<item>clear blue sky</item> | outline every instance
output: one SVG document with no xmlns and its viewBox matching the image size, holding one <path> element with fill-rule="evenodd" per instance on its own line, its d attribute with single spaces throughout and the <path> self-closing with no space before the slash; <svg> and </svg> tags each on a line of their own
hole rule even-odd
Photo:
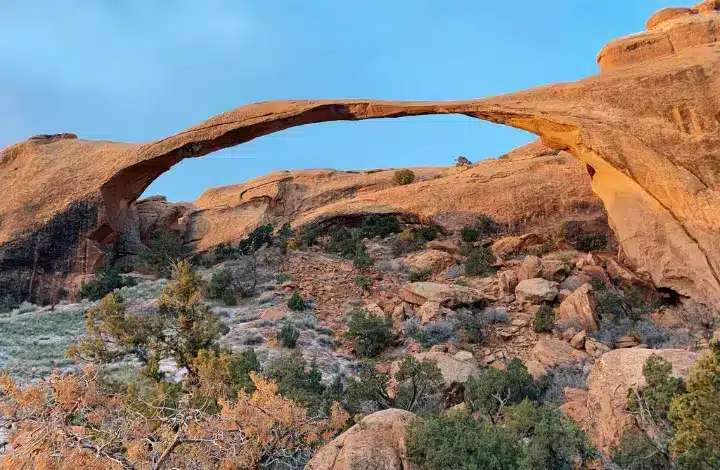
<svg viewBox="0 0 720 470">
<path fill-rule="evenodd" d="M 595 53 L 610 39 L 642 30 L 647 17 L 661 7 L 693 4 L 663 0 L 559 0 L 504 2 L 469 0 L 368 0 L 355 2 L 332 0 L 64 0 L 0 0 L 0 148 L 39 133 L 72 132 L 84 138 L 142 142 L 172 134 L 218 113 L 251 102 L 275 99 L 353 98 L 436 100 L 476 98 L 562 81 L 570 81 L 596 73 Z M 462 117 L 445 116 L 313 125 L 284 131 L 205 158 L 182 162 L 151 185 L 146 194 L 164 194 L 172 200 L 192 200 L 208 187 L 237 183 L 275 170 L 322 167 L 351 169 L 449 164 L 460 154 L 474 160 L 495 156 L 534 138 L 528 134 Z"/>
</svg>

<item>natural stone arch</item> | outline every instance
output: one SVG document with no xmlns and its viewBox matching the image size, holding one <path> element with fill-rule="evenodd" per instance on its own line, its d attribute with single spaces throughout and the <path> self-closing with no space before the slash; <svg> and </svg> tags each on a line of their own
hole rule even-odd
<svg viewBox="0 0 720 470">
<path fill-rule="evenodd" d="M 666 80 L 668 73 L 678 73 L 672 60 L 664 70 L 662 62 L 644 76 L 646 87 L 631 86 L 626 81 L 634 76 L 632 69 L 605 74 L 573 84 L 559 85 L 489 99 L 452 102 L 394 102 L 363 100 L 339 101 L 282 101 L 253 104 L 217 116 L 184 132 L 141 147 L 133 155 L 134 162 L 115 174 L 102 187 L 107 224 L 115 230 L 121 227 L 127 206 L 159 175 L 184 158 L 197 157 L 291 127 L 318 122 L 402 117 L 429 114 L 460 114 L 522 129 L 537 134 L 551 147 L 568 151 L 593 169 L 592 187 L 606 205 L 611 224 L 627 256 L 640 268 L 648 271 L 658 286 L 671 288 L 684 295 L 700 299 L 719 299 L 718 254 L 710 244 L 718 239 L 718 221 L 709 217 L 718 210 L 718 192 L 682 165 L 688 139 L 701 137 L 713 148 L 718 138 L 716 121 L 708 120 L 702 134 L 684 132 L 681 124 L 662 115 L 668 101 L 648 102 L 645 95 Z M 664 96 L 679 101 L 697 117 L 713 98 L 701 90 L 709 89 L 706 75 L 689 73 L 686 79 L 674 81 L 669 87 L 665 84 Z M 657 151 L 657 143 L 678 149 L 677 156 Z M 708 212 L 700 221 L 689 216 L 693 211 Z M 701 185 L 706 197 L 697 198 Z M 698 69 L 696 63 L 686 70 Z M 716 65 L 714 60 L 705 66 Z"/>
<path fill-rule="evenodd" d="M 616 42 L 602 52 L 603 73 L 577 82 L 544 87 L 487 99 L 450 102 L 396 102 L 365 100 L 309 101 L 273 101 L 245 106 L 218 116 L 178 134 L 143 146 L 52 138 L 19 144 L 0 153 L 0 174 L 8 183 L 0 189 L 0 263 L 6 252 L 73 205 L 83 202 L 99 209 L 90 238 L 100 244 L 109 242 L 122 228 L 129 206 L 155 178 L 184 158 L 197 157 L 283 129 L 318 122 L 402 117 L 426 114 L 460 114 L 526 130 L 539 135 L 547 146 L 570 152 L 591 170 L 593 188 L 605 205 L 611 225 L 626 257 L 639 269 L 648 272 L 657 287 L 667 287 L 716 309 L 720 308 L 720 88 L 720 50 L 714 34 L 701 34 L 709 25 L 719 30 L 720 19 L 713 2 L 705 2 L 687 15 L 662 20 L 662 31 L 673 40 L 689 30 L 692 42 L 666 51 L 656 51 L 643 33 L 638 41 Z M 22 165 L 27 177 L 38 178 L 37 187 L 14 190 L 24 183 L 17 171 Z M 55 162 L 68 158 L 72 163 L 71 171 Z"/>
</svg>

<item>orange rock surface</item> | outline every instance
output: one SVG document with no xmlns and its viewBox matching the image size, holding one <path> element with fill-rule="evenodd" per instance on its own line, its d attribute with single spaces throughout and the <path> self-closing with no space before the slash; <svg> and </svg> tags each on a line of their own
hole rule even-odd
<svg viewBox="0 0 720 470">
<path fill-rule="evenodd" d="M 88 239 L 98 246 L 110 242 L 123 230 L 132 204 L 156 177 L 184 158 L 197 157 L 277 131 L 314 122 L 401 117 L 428 114 L 461 114 L 523 129 L 539 135 L 546 146 L 572 153 L 592 174 L 592 188 L 604 204 L 625 256 L 640 270 L 648 273 L 657 287 L 667 287 L 707 305 L 720 306 L 720 124 L 717 119 L 720 106 L 720 43 L 715 41 L 717 20 L 716 1 L 696 5 L 688 15 L 674 13 L 650 22 L 653 29 L 626 44 L 627 38 L 611 44 L 600 53 L 601 74 L 577 82 L 548 86 L 492 98 L 451 102 L 396 102 L 365 100 L 280 101 L 252 104 L 224 113 L 188 130 L 146 145 L 83 141 L 64 136 L 27 141 L 0 152 L 0 261 L 2 270 L 32 265 L 33 272 L 56 253 L 43 241 L 54 234 L 66 235 L 68 213 L 85 229 Z M 411 206 L 422 187 L 430 196 L 432 181 L 399 189 L 397 197 Z M 91 259 L 91 247 L 69 235 L 63 250 L 75 252 L 85 260 Z"/>
</svg>

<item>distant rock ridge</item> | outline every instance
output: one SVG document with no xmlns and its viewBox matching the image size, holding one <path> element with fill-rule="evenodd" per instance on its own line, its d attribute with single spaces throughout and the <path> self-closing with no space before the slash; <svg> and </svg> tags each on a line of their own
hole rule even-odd
<svg viewBox="0 0 720 470">
<path fill-rule="evenodd" d="M 125 228 L 134 203 L 154 179 L 185 158 L 198 157 L 284 129 L 317 122 L 403 117 L 430 114 L 461 114 L 522 129 L 537 134 L 548 147 L 569 152 L 579 160 L 591 177 L 593 190 L 603 202 L 627 262 L 649 275 L 656 286 L 668 288 L 717 310 L 720 305 L 720 120 L 720 47 L 716 40 L 717 2 L 704 2 L 685 13 L 675 10 L 653 15 L 648 33 L 610 44 L 600 53 L 601 74 L 573 83 L 553 85 L 486 99 L 448 102 L 400 102 L 363 100 L 276 101 L 251 104 L 214 117 L 193 128 L 146 145 L 137 145 L 64 139 L 41 145 L 31 140 L 10 147 L 0 152 L 0 272 L 6 279 L 25 269 L 33 273 L 61 269 L 87 269 L 94 265 L 103 246 L 116 241 Z M 48 243 L 56 236 L 65 240 L 59 249 Z"/>
</svg>

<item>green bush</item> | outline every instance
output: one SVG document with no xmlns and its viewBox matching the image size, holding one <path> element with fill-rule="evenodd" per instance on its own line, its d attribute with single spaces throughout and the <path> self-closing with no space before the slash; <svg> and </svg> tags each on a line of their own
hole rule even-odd
<svg viewBox="0 0 720 470">
<path fill-rule="evenodd" d="M 295 348 L 300 335 L 300 330 L 296 327 L 289 321 L 285 321 L 277 332 L 277 339 L 281 346 L 288 348 Z"/>
<path fill-rule="evenodd" d="M 471 411 L 480 413 L 487 416 L 495 423 L 499 418 L 497 413 L 505 406 L 522 402 L 526 398 L 534 399 L 538 393 L 533 382 L 533 378 L 522 361 L 516 358 L 508 362 L 505 371 L 492 368 L 487 369 L 482 375 L 471 377 L 467 381 L 465 391 L 465 401 Z"/>
<path fill-rule="evenodd" d="M 397 217 L 392 215 L 377 215 L 373 214 L 364 218 L 360 228 L 360 230 L 362 237 L 371 238 L 378 236 L 383 238 L 394 233 L 398 233 L 401 231 L 399 221 Z"/>
<path fill-rule="evenodd" d="M 571 470 L 596 457 L 596 452 L 589 444 L 584 434 L 576 424 L 564 418 L 556 411 L 546 406 L 537 406 L 526 400 L 518 404 L 504 408 L 500 422 L 494 423 L 474 419 L 468 412 L 458 412 L 411 422 L 408 431 L 407 447 L 410 455 L 424 469 L 463 469 L 529 470 L 536 469 Z"/>
<path fill-rule="evenodd" d="M 289 308 L 294 311 L 302 311 L 307 309 L 308 307 L 307 303 L 303 299 L 298 291 L 294 291 L 287 303 Z"/>
<path fill-rule="evenodd" d="M 410 184 L 414 182 L 416 177 L 413 171 L 406 169 L 402 169 L 396 171 L 393 176 L 392 181 L 393 185 L 396 186 L 406 185 Z"/>
<path fill-rule="evenodd" d="M 87 299 L 91 301 L 100 300 L 108 294 L 123 287 L 131 287 L 137 284 L 134 278 L 125 278 L 121 276 L 119 268 L 109 263 L 95 271 L 95 276 L 93 280 L 83 283 L 77 294 L 77 299 Z"/>
<path fill-rule="evenodd" d="M 314 360 L 309 365 L 299 353 L 287 355 L 281 355 L 270 360 L 266 365 L 263 374 L 277 383 L 279 393 L 284 396 L 306 405 L 312 413 L 326 414 L 330 406 L 334 401 L 342 402 L 344 393 L 342 381 L 338 378 L 326 386 L 322 380 L 322 373 Z"/>
<path fill-rule="evenodd" d="M 673 397 L 667 417 L 675 424 L 676 433 L 670 445 L 670 449 L 677 457 L 679 468 L 688 469 L 720 468 L 720 342 L 716 339 L 710 342 L 710 353 L 699 359 L 694 365 L 687 380 L 687 393 L 677 394 Z"/>
<path fill-rule="evenodd" d="M 348 379 L 347 393 L 348 409 L 353 412 L 371 412 L 384 409 L 395 408 L 404 409 L 410 411 L 439 411 L 441 405 L 444 383 L 442 375 L 435 361 L 426 360 L 418 361 L 410 355 L 403 358 L 397 371 L 394 376 L 396 387 L 393 394 L 388 393 L 390 378 L 389 374 L 377 371 L 375 364 L 371 362 L 364 362 L 360 364 L 360 369 L 357 377 Z"/>
<path fill-rule="evenodd" d="M 417 330 L 410 335 L 413 339 L 419 340 L 424 348 L 428 348 L 434 345 L 444 343 L 456 339 L 454 332 L 455 328 L 454 324 L 446 320 L 438 320 L 440 321 L 427 323 L 424 328 L 419 328 L 419 321 Z M 405 326 L 411 327 L 409 323 L 406 321 Z"/>
<path fill-rule="evenodd" d="M 491 264 L 495 261 L 495 257 L 490 249 L 486 247 L 475 247 L 471 252 L 465 264 L 465 274 L 468 276 L 476 276 L 487 275 L 495 271 Z"/>
<path fill-rule="evenodd" d="M 213 273 L 210 281 L 205 289 L 205 297 L 209 299 L 221 300 L 227 304 L 225 305 L 235 305 L 236 301 L 232 292 L 232 270 L 225 268 Z M 225 301 L 229 301 L 231 295 L 233 300 L 228 303 Z"/>
<path fill-rule="evenodd" d="M 461 309 L 456 312 L 456 321 L 455 326 L 456 330 L 464 330 L 470 343 L 477 344 L 482 344 L 485 340 L 487 336 L 488 326 L 489 326 L 479 314 L 479 312 L 474 312 L 468 309 Z"/>
<path fill-rule="evenodd" d="M 555 318 L 555 313 L 553 308 L 546 304 L 542 304 L 538 309 L 535 314 L 533 320 L 533 328 L 536 333 L 543 333 L 552 331 L 554 326 Z"/>
<path fill-rule="evenodd" d="M 407 228 L 399 233 L 397 237 L 392 241 L 391 249 L 393 256 L 399 256 L 407 253 L 424 249 L 427 242 L 435 239 L 440 231 L 437 227 L 427 226 L 428 227 L 414 228 L 415 229 Z"/>
<path fill-rule="evenodd" d="M 472 162 L 470 160 L 463 156 L 458 156 L 456 159 L 456 166 L 459 167 L 466 167 L 472 166 Z"/>
<path fill-rule="evenodd" d="M 373 284 L 373 280 L 367 277 L 362 275 L 358 275 L 357 277 L 356 275 L 355 282 L 356 286 L 366 289 L 372 286 Z"/>
<path fill-rule="evenodd" d="M 255 252 L 264 246 L 268 246 L 272 244 L 274 240 L 274 234 L 273 236 L 274 227 L 270 224 L 262 225 L 256 228 L 245 237 L 238 245 L 239 253 L 247 255 Z"/>
<path fill-rule="evenodd" d="M 467 225 L 463 226 L 460 232 L 461 238 L 463 242 L 471 243 L 498 233 L 502 231 L 502 227 L 489 216 L 485 215 L 480 215 L 474 225 Z"/>
<path fill-rule="evenodd" d="M 183 245 L 182 241 L 178 235 L 172 232 L 164 232 L 151 239 L 148 243 L 147 248 L 141 255 L 143 259 L 153 273 L 159 277 L 164 278 L 169 278 L 172 273 L 172 268 L 173 264 L 180 260 L 185 259 L 190 253 L 189 249 Z"/>
<path fill-rule="evenodd" d="M 428 280 L 432 276 L 433 272 L 431 269 L 421 269 L 419 270 L 411 271 L 409 275 L 409 282 L 423 282 Z"/>
<path fill-rule="evenodd" d="M 480 230 L 474 226 L 466 225 L 462 227 L 460 233 L 461 237 L 461 241 L 470 243 L 478 241 L 480 237 Z"/>
<path fill-rule="evenodd" d="M 671 470 L 678 467 L 673 465 L 672 458 L 665 452 L 658 451 L 656 445 L 650 440 L 646 434 L 637 434 L 633 433 L 622 436 L 618 446 L 613 452 L 612 461 L 623 470 Z"/>
<path fill-rule="evenodd" d="M 357 248 L 355 255 L 353 259 L 353 264 L 355 268 L 361 270 L 366 269 L 374 265 L 374 261 L 369 255 L 366 248 L 363 244 L 359 244 Z"/>
<path fill-rule="evenodd" d="M 594 234 L 581 234 L 577 239 L 574 245 L 575 249 L 581 252 L 588 252 L 601 251 L 607 248 L 608 242 L 607 236 L 603 234 Z"/>
<path fill-rule="evenodd" d="M 352 314 L 345 337 L 351 340 L 355 340 L 355 348 L 359 355 L 363 357 L 375 357 L 392 342 L 394 336 L 391 317 L 388 314 L 384 319 L 378 316 L 373 315 L 364 310 L 356 310 Z"/>
<path fill-rule="evenodd" d="M 520 452 L 520 446 L 510 431 L 500 427 L 494 427 L 481 421 L 477 421 L 467 413 L 457 413 L 451 415 L 413 421 L 409 426 L 407 438 L 407 447 L 409 455 L 423 470 L 439 470 L 443 469 L 454 470 L 476 469 L 517 470 L 517 457 Z"/>
<path fill-rule="evenodd" d="M 345 257 L 353 256 L 356 252 L 361 241 L 360 238 L 360 232 L 357 230 L 351 230 L 345 227 L 341 227 L 332 234 L 327 244 L 326 249 L 329 252 L 338 254 Z"/>
</svg>

